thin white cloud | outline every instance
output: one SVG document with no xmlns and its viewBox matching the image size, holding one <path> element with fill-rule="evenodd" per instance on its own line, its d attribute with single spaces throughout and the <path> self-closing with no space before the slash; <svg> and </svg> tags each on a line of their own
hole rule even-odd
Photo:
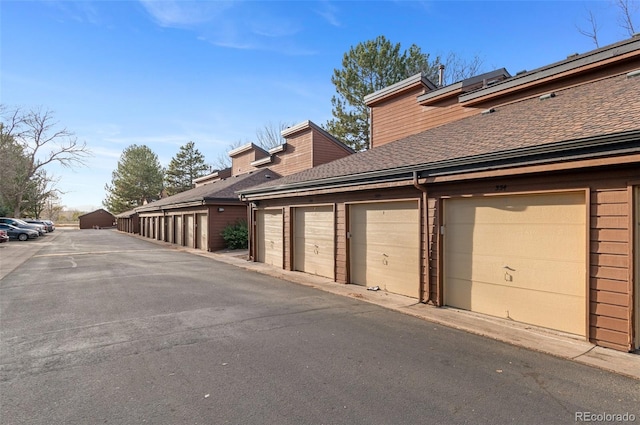
<svg viewBox="0 0 640 425">
<path fill-rule="evenodd" d="M 328 23 L 332 26 L 337 27 L 341 27 L 342 25 L 337 15 L 338 15 L 339 10 L 336 6 L 329 2 L 320 2 L 320 8 L 314 10 L 315 13 L 321 17 Z"/>
<path fill-rule="evenodd" d="M 154 22 L 163 27 L 171 27 L 195 32 L 197 39 L 218 47 L 241 50 L 255 50 L 273 52 L 293 56 L 305 56 L 317 54 L 316 52 L 300 46 L 296 37 L 303 29 L 301 21 L 294 17 L 284 16 L 266 2 L 237 2 L 161 0 L 139 0 Z"/>
<path fill-rule="evenodd" d="M 99 6 L 96 2 L 84 1 L 60 1 L 50 0 L 43 3 L 62 12 L 64 17 L 60 18 L 63 22 L 67 19 L 84 24 L 99 25 L 103 25 L 103 16 L 99 10 Z"/>
<path fill-rule="evenodd" d="M 112 149 L 101 146 L 89 146 L 89 148 L 92 152 L 93 156 L 99 159 L 110 158 L 116 158 L 116 159 L 120 158 L 122 151 L 120 150 Z M 99 163 L 99 161 L 96 162 Z"/>
<path fill-rule="evenodd" d="M 234 6 L 234 1 L 192 1 L 188 0 L 184 1 L 176 0 L 140 0 L 141 3 L 158 25 L 165 27 L 192 28 L 211 21 L 217 18 L 226 10 Z"/>
</svg>

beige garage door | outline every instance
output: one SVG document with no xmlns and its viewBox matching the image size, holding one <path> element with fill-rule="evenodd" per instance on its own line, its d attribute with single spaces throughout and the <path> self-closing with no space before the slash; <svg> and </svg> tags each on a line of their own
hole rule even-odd
<svg viewBox="0 0 640 425">
<path fill-rule="evenodd" d="M 369 287 L 378 286 L 383 290 L 412 297 L 419 298 L 420 290 L 420 234 L 418 201 L 406 201 L 369 204 L 354 204 L 349 207 L 350 257 L 350 279 L 352 283 Z"/>
<path fill-rule="evenodd" d="M 553 194 L 464 198 L 445 200 L 444 259 L 444 304 L 451 306 L 580 335 L 586 335 L 586 209 L 584 192 Z"/>
<path fill-rule="evenodd" d="M 185 246 L 191 248 L 195 248 L 194 241 L 194 217 L 192 214 L 188 214 L 184 216 L 185 218 Z"/>
<path fill-rule="evenodd" d="M 208 222 L 207 217 L 209 216 L 205 213 L 200 213 L 196 215 L 197 219 L 197 226 L 198 244 L 197 248 L 203 250 L 208 251 Z"/>
<path fill-rule="evenodd" d="M 294 213 L 295 217 L 294 228 L 294 270 L 327 277 L 334 279 L 334 264 L 335 260 L 334 247 L 334 214 L 332 206 L 323 206 L 319 207 L 313 207 L 295 208 Z"/>
<path fill-rule="evenodd" d="M 281 210 L 262 210 L 256 212 L 256 225 L 257 261 L 283 268 L 283 214 Z"/>
<path fill-rule="evenodd" d="M 175 238 L 174 235 L 174 218 L 173 216 L 169 216 L 166 218 L 167 222 L 167 242 L 172 243 L 174 243 Z"/>
<path fill-rule="evenodd" d="M 184 233 L 183 218 L 181 215 L 176 215 L 175 218 L 175 244 L 182 246 L 184 238 L 183 237 Z"/>
</svg>

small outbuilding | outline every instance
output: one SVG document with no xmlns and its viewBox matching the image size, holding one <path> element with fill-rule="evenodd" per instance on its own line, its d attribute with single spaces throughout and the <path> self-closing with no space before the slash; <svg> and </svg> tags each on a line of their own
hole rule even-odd
<svg viewBox="0 0 640 425">
<path fill-rule="evenodd" d="M 117 229 L 124 232 L 138 234 L 140 233 L 139 218 L 138 213 L 134 210 L 130 210 L 116 215 L 117 224 L 116 225 Z"/>
<path fill-rule="evenodd" d="M 99 209 L 92 212 L 84 214 L 79 217 L 79 225 L 80 229 L 105 228 L 111 228 L 115 226 L 116 220 L 115 216 L 109 212 L 103 209 Z"/>
</svg>

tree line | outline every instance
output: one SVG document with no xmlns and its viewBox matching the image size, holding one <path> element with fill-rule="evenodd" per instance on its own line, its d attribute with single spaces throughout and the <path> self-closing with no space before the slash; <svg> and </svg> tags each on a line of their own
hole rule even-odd
<svg viewBox="0 0 640 425">
<path fill-rule="evenodd" d="M 0 114 L 2 118 L 0 125 L 0 215 L 18 217 L 28 216 L 40 219 L 41 214 L 48 210 L 47 216 L 52 216 L 53 209 L 58 208 L 57 202 L 61 193 L 56 187 L 57 179 L 46 169 L 54 163 L 69 168 L 84 164 L 85 158 L 92 155 L 85 142 L 80 142 L 71 131 L 59 125 L 51 111 L 42 108 L 27 110 L 20 108 L 11 109 L 0 104 Z"/>
</svg>

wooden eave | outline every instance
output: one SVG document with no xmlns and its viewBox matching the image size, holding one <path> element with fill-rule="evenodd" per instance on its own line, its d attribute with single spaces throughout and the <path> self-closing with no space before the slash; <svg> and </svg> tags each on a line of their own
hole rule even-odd
<svg viewBox="0 0 640 425">
<path fill-rule="evenodd" d="M 251 162 L 250 165 L 254 167 L 257 167 L 262 165 L 267 164 L 272 162 L 272 158 L 271 155 L 265 157 Z"/>
<path fill-rule="evenodd" d="M 455 174 L 436 175 L 425 177 L 418 177 L 418 183 L 423 185 L 500 177 L 517 176 L 548 172 L 567 171 L 588 168 L 607 166 L 621 166 L 635 164 L 640 164 L 640 152 L 622 157 L 614 157 L 583 159 L 572 161 L 566 161 L 544 164 L 515 166 L 510 168 L 494 169 L 479 171 L 462 172 Z M 346 186 L 323 188 L 312 188 L 290 191 L 274 192 L 248 196 L 243 199 L 247 201 L 253 201 L 288 198 L 304 196 L 312 196 L 369 190 L 378 190 L 414 186 L 414 180 L 412 175 L 406 174 L 400 179 L 395 181 L 387 181 L 367 183 L 363 182 Z"/>
<path fill-rule="evenodd" d="M 240 154 L 244 153 L 248 151 L 253 151 L 256 153 L 260 153 L 264 155 L 268 155 L 268 152 L 262 148 L 258 146 L 253 143 L 248 143 L 244 145 L 232 150 L 228 152 L 229 157 L 233 158 L 234 157 Z"/>
<path fill-rule="evenodd" d="M 418 99 L 418 104 L 422 106 L 431 106 L 443 101 L 460 95 L 464 92 L 461 86 L 453 90 L 447 91 L 441 93 L 433 92 L 433 96 L 425 99 L 423 94 L 423 101 L 419 95 Z M 431 94 L 430 92 L 426 94 Z"/>
<path fill-rule="evenodd" d="M 287 139 L 291 138 L 297 134 L 306 131 L 315 131 L 323 135 L 337 145 L 349 153 L 356 153 L 353 149 L 343 143 L 334 136 L 316 124 L 309 120 L 307 120 L 284 130 L 281 132 L 281 136 Z M 288 143 L 281 145 L 282 149 L 279 147 L 273 148 L 274 153 L 285 151 Z M 268 153 L 272 153 L 271 149 Z"/>
<path fill-rule="evenodd" d="M 383 97 L 380 97 L 373 100 L 364 104 L 369 107 L 373 107 L 406 94 L 408 92 L 421 88 L 423 89 L 423 93 L 427 93 L 427 89 L 421 81 L 417 82 L 392 92 Z M 421 97 L 421 94 L 417 95 Z"/>
<path fill-rule="evenodd" d="M 439 88 L 433 91 L 425 93 L 417 97 L 418 104 L 425 106 L 433 105 L 441 101 L 473 91 L 485 87 L 489 84 L 494 84 L 512 77 L 505 68 L 501 68 L 472 77 L 471 77 L 447 86 Z"/>
<path fill-rule="evenodd" d="M 151 216 L 162 215 L 169 211 L 181 209 L 201 207 L 220 206 L 225 206 L 244 205 L 239 199 L 221 198 L 202 198 L 202 199 L 163 205 L 156 208 L 143 211 L 138 211 L 138 214 L 142 216 Z"/>
</svg>

